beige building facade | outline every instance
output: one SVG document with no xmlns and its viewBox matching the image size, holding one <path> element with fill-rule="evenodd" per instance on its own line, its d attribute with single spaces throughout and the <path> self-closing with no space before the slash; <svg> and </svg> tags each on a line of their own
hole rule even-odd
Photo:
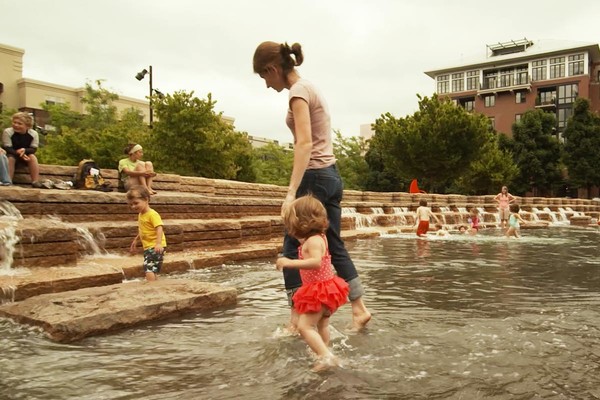
<svg viewBox="0 0 600 400">
<path fill-rule="evenodd" d="M 81 100 L 84 96 L 85 88 L 74 88 L 23 77 L 23 62 L 24 50 L 0 43 L 0 109 L 15 109 L 33 114 L 36 126 L 46 129 L 52 129 L 47 125 L 48 119 L 48 113 L 42 109 L 42 104 L 68 104 L 72 110 L 81 113 L 85 113 L 85 106 Z M 127 109 L 134 108 L 142 113 L 145 121 L 149 121 L 149 106 L 148 101 L 119 95 L 119 99 L 113 102 L 119 113 Z"/>
</svg>

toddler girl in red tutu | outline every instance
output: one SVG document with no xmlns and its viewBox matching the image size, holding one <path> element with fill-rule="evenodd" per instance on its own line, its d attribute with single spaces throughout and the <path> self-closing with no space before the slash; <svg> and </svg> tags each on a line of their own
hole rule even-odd
<svg viewBox="0 0 600 400">
<path fill-rule="evenodd" d="M 276 264 L 277 268 L 280 272 L 285 268 L 292 268 L 299 269 L 302 280 L 302 285 L 292 297 L 294 307 L 299 314 L 297 329 L 303 338 L 320 359 L 320 362 L 328 363 L 334 360 L 333 356 L 328 347 L 329 341 L 329 317 L 335 312 L 337 308 L 346 303 L 349 290 L 348 284 L 334 273 L 332 266 L 325 233 L 328 227 L 327 213 L 321 202 L 314 197 L 309 195 L 296 198 L 284 212 L 284 224 L 289 234 L 300 241 L 298 260 L 285 257 L 278 258 Z"/>
</svg>

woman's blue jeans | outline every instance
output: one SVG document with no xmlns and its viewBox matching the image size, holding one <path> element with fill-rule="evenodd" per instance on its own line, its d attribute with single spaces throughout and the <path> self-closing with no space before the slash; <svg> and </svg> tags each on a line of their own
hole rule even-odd
<svg viewBox="0 0 600 400">
<path fill-rule="evenodd" d="M 364 292 L 354 264 L 349 255 L 340 236 L 341 226 L 341 203 L 343 192 L 343 183 L 336 166 L 332 166 L 321 169 L 310 169 L 306 171 L 296 193 L 296 197 L 311 194 L 322 202 L 326 209 L 329 221 L 329 227 L 326 233 L 333 266 L 340 277 L 350 284 L 350 300 L 354 300 L 362 296 Z M 291 294 L 302 285 L 299 269 L 284 268 L 283 271 L 286 291 Z M 294 238 L 286 234 L 284 238 L 283 251 L 284 256 L 293 259 L 297 259 L 299 242 Z"/>
</svg>

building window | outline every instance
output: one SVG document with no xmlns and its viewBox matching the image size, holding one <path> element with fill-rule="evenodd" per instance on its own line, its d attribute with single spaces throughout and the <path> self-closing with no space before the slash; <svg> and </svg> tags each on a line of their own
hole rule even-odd
<svg viewBox="0 0 600 400">
<path fill-rule="evenodd" d="M 515 97 L 515 102 L 518 103 L 525 103 L 526 97 L 525 98 L 525 93 L 521 92 L 516 92 Z"/>
<path fill-rule="evenodd" d="M 51 96 L 46 96 L 45 103 L 46 104 L 48 105 L 63 104 L 65 103 L 65 99 L 61 97 Z"/>
<path fill-rule="evenodd" d="M 464 107 L 466 111 L 473 111 L 474 109 L 474 100 L 468 100 L 464 102 Z"/>
<path fill-rule="evenodd" d="M 498 87 L 509 87 L 513 85 L 513 78 L 514 70 L 512 69 L 504 69 L 500 71 L 500 78 Z"/>
<path fill-rule="evenodd" d="M 484 97 L 484 101 L 485 107 L 493 107 L 495 104 L 495 96 L 493 95 L 489 95 Z"/>
<path fill-rule="evenodd" d="M 574 103 L 577 97 L 578 93 L 578 84 L 572 84 L 568 85 L 558 86 L 558 104 L 569 104 Z"/>
<path fill-rule="evenodd" d="M 550 79 L 565 77 L 565 57 L 556 57 L 554 58 L 550 58 Z"/>
<path fill-rule="evenodd" d="M 552 89 L 553 90 L 540 91 L 539 94 L 540 101 L 540 105 L 543 105 L 554 104 L 556 99 L 556 90 Z"/>
<path fill-rule="evenodd" d="M 480 71 L 477 70 L 473 71 L 468 71 L 467 74 L 467 90 L 478 90 L 479 88 L 479 72 Z"/>
<path fill-rule="evenodd" d="M 446 75 L 442 75 L 437 77 L 437 92 L 440 93 L 448 93 L 449 91 L 449 76 L 447 73 Z"/>
<path fill-rule="evenodd" d="M 456 73 L 452 74 L 452 92 L 460 92 L 464 90 L 464 73 Z"/>
<path fill-rule="evenodd" d="M 546 78 L 546 60 L 537 60 L 539 61 L 534 61 L 532 64 L 532 80 L 534 81 L 545 80 Z"/>
<path fill-rule="evenodd" d="M 558 127 L 561 132 L 566 127 L 568 119 L 572 114 L 572 108 L 558 108 L 557 113 Z"/>
<path fill-rule="evenodd" d="M 522 114 L 515 114 L 515 123 L 521 122 L 520 121 L 522 117 Z"/>
<path fill-rule="evenodd" d="M 486 72 L 484 73 L 483 84 L 483 89 L 493 89 L 497 87 L 497 71 L 489 71 L 491 72 Z"/>
<path fill-rule="evenodd" d="M 488 119 L 489 121 L 489 125 L 491 130 L 495 130 L 495 119 L 494 117 L 490 117 Z"/>
<path fill-rule="evenodd" d="M 520 67 L 516 69 L 516 82 L 514 82 L 518 85 L 523 85 L 528 83 L 528 69 L 525 65 L 525 67 Z"/>
<path fill-rule="evenodd" d="M 569 76 L 580 75 L 584 74 L 584 54 L 576 54 L 578 55 L 573 55 L 568 57 L 568 70 Z"/>
</svg>

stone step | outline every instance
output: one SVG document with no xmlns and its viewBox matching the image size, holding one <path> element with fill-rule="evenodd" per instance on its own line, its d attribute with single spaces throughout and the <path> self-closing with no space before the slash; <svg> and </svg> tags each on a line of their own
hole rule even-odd
<svg viewBox="0 0 600 400">
<path fill-rule="evenodd" d="M 154 282 L 136 281 L 100 287 L 93 287 L 59 293 L 45 294 L 29 298 L 23 301 L 0 306 L 0 316 L 10 318 L 20 323 L 41 327 L 50 339 L 59 342 L 71 342 L 95 335 L 103 334 L 135 326 L 143 323 L 171 318 L 194 312 L 204 311 L 237 304 L 237 289 L 192 280 L 172 279 L 160 279 Z"/>
<path fill-rule="evenodd" d="M 79 260 L 77 266 L 60 266 L 13 269 L 10 274 L 0 275 L 0 302 L 13 301 L 21 301 L 30 297 L 48 293 L 56 293 L 88 287 L 112 285 L 121 282 L 125 279 L 143 278 L 144 274 L 141 266 L 143 257 L 139 255 L 117 256 L 112 255 L 89 257 Z M 199 269 L 231 262 L 237 262 L 253 259 L 275 259 L 281 248 L 282 239 L 272 240 L 208 252 L 201 251 L 191 252 L 167 253 L 160 275 L 179 273 L 194 269 Z"/>
</svg>

